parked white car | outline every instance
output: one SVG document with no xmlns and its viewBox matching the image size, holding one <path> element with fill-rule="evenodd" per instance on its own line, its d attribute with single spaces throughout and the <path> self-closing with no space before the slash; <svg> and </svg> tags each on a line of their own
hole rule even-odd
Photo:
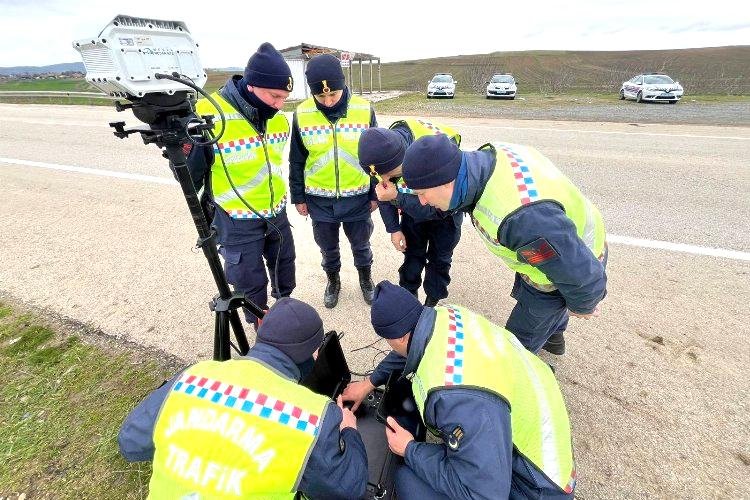
<svg viewBox="0 0 750 500">
<path fill-rule="evenodd" d="M 682 98 L 684 91 L 683 87 L 677 82 L 667 75 L 662 73 L 645 73 L 636 76 L 623 83 L 620 92 L 620 99 L 634 99 L 638 102 L 646 101 L 663 102 L 665 101 L 674 104 Z"/>
<path fill-rule="evenodd" d="M 454 97 L 457 81 L 453 79 L 452 74 L 438 73 L 428 82 L 427 93 L 427 98 L 436 97 L 445 97 L 452 98 Z"/>
<path fill-rule="evenodd" d="M 496 74 L 487 82 L 486 93 L 486 98 L 489 99 L 496 97 L 500 97 L 512 99 L 515 99 L 517 91 L 517 84 L 513 76 L 509 74 Z"/>
</svg>

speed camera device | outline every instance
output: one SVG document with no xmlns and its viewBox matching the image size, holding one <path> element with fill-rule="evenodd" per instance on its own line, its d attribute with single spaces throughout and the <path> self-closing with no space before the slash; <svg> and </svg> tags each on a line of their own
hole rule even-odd
<svg viewBox="0 0 750 500">
<path fill-rule="evenodd" d="M 207 78 L 200 61 L 197 44 L 193 39 L 185 23 L 180 21 L 159 20 L 118 15 L 95 37 L 74 41 L 72 46 L 81 54 L 86 70 L 86 80 L 109 96 L 127 98 L 140 98 L 152 93 L 172 95 L 176 92 L 187 90 L 180 82 L 163 78 L 163 75 L 174 75 L 191 81 L 200 88 L 205 84 Z"/>
</svg>

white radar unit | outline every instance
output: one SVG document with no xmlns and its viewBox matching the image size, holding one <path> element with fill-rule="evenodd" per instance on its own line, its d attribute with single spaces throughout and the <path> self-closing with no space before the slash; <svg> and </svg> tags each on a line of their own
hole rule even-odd
<svg viewBox="0 0 750 500">
<path fill-rule="evenodd" d="M 166 79 L 157 79 L 156 74 L 172 74 L 176 72 L 182 77 L 192 80 L 198 87 L 203 87 L 207 79 L 198 54 L 198 47 L 184 22 L 158 20 L 118 15 L 105 27 L 97 37 L 74 41 L 72 46 L 81 54 L 86 70 L 86 80 L 110 96 L 127 98 L 131 96 L 139 98 L 151 93 L 173 94 L 177 91 L 189 90 L 184 84 Z"/>
</svg>

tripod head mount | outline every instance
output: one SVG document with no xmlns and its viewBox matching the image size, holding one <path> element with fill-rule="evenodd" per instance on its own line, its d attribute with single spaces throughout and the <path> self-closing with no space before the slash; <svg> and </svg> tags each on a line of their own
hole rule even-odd
<svg viewBox="0 0 750 500">
<path fill-rule="evenodd" d="M 147 94 L 141 98 L 129 96 L 130 103 L 115 102 L 115 106 L 118 112 L 131 109 L 135 117 L 145 124 L 127 129 L 124 121 L 112 122 L 108 124 L 115 129 L 113 133 L 117 138 L 126 138 L 130 135 L 136 133 L 140 134 L 145 144 L 155 144 L 160 148 L 170 145 L 180 146 L 189 142 L 195 142 L 190 136 L 204 136 L 204 132 L 212 131 L 214 127 L 213 115 L 206 115 L 196 118 L 194 111 L 195 98 L 193 93 L 186 90 L 177 92 L 171 95 L 165 94 Z"/>
</svg>

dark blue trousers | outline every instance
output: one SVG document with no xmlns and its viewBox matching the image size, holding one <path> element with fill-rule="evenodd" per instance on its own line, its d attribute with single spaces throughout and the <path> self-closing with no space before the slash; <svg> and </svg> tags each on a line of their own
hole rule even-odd
<svg viewBox="0 0 750 500">
<path fill-rule="evenodd" d="M 258 232 L 256 240 L 236 244 L 225 244 L 219 249 L 225 261 L 225 272 L 229 283 L 238 291 L 245 293 L 252 301 L 263 309 L 268 309 L 268 300 L 267 287 L 271 276 L 272 297 L 277 298 L 289 296 L 296 286 L 295 269 L 295 250 L 293 237 L 288 219 L 284 216 L 271 219 L 272 223 L 280 230 L 281 236 L 267 223 L 259 223 L 254 230 Z M 246 321 L 257 324 L 257 318 L 245 310 Z M 278 283 L 276 283 L 275 269 L 278 258 Z"/>
<path fill-rule="evenodd" d="M 506 323 L 506 329 L 513 333 L 526 348 L 532 352 L 537 353 L 544 345 L 551 335 L 558 333 L 563 333 L 567 328 L 569 317 L 566 301 L 559 291 L 555 291 L 547 293 L 538 290 L 525 282 L 517 272 L 511 295 L 517 302 Z M 606 268 L 608 257 L 606 247 L 602 263 Z"/>
<path fill-rule="evenodd" d="M 395 478 L 395 489 L 399 500 L 410 500 L 408 499 L 421 500 L 427 499 L 434 500 L 450 500 L 450 497 L 446 496 L 435 491 L 430 485 L 414 474 L 414 472 L 406 465 L 400 465 L 396 471 Z"/>
<path fill-rule="evenodd" d="M 370 240 L 374 226 L 371 217 L 367 219 L 353 222 L 324 222 L 313 220 L 312 223 L 314 239 L 320 249 L 322 256 L 322 267 L 327 272 L 339 272 L 341 267 L 339 240 L 339 230 L 342 224 L 344 231 L 350 243 L 356 268 L 371 267 L 373 260 L 373 254 L 371 249 Z"/>
<path fill-rule="evenodd" d="M 417 222 L 408 214 L 402 213 L 401 228 L 406 241 L 406 249 L 404 253 L 404 261 L 399 270 L 399 285 L 416 295 L 422 283 L 422 272 L 425 271 L 424 284 L 424 289 L 427 296 L 437 299 L 442 299 L 448 297 L 448 286 L 450 282 L 450 270 L 453 251 L 460 239 L 461 233 L 460 224 L 456 224 L 452 217 L 438 220 L 432 220 Z"/>
</svg>

